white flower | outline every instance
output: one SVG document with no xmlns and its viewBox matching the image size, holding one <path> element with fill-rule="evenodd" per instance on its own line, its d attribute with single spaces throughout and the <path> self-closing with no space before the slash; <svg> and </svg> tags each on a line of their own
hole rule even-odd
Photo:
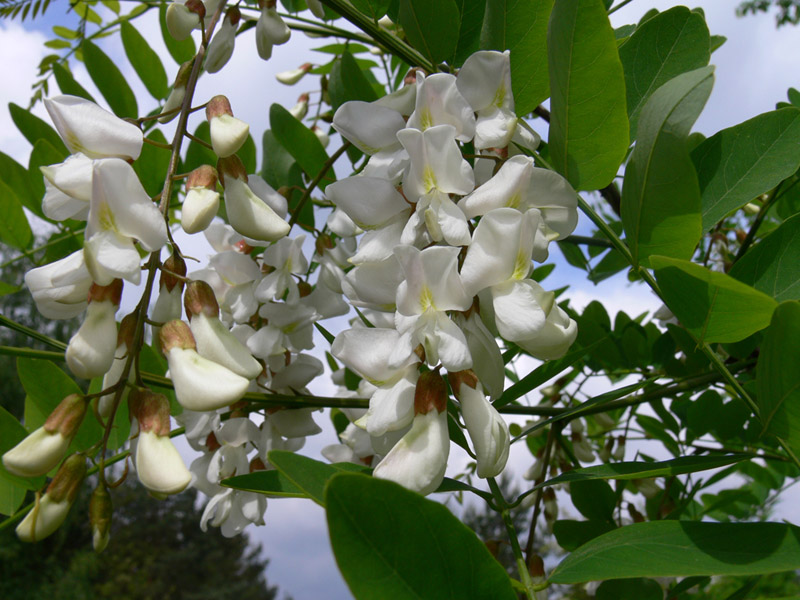
<svg viewBox="0 0 800 600">
<path fill-rule="evenodd" d="M 510 435 L 507 423 L 493 406 L 486 400 L 481 383 L 477 380 L 473 381 L 463 378 L 460 383 L 457 395 L 461 404 L 461 412 L 476 454 L 477 466 L 477 475 L 483 478 L 494 477 L 500 474 L 505 467 L 508 457 L 510 445 Z"/>
<path fill-rule="evenodd" d="M 27 272 L 25 276 L 25 284 L 29 289 L 40 313 L 44 316 L 51 319 L 67 319 L 79 315 L 86 308 L 88 292 L 92 285 L 92 279 L 86 267 L 82 250 L 47 265 L 35 268 Z"/>
<path fill-rule="evenodd" d="M 167 28 L 171 36 L 179 41 L 187 39 L 191 34 L 194 29 L 200 27 L 206 11 L 202 3 L 196 0 L 187 2 L 181 2 L 176 0 L 171 3 L 167 9 L 166 16 L 166 22 Z"/>
<path fill-rule="evenodd" d="M 205 70 L 209 73 L 215 73 L 222 69 L 232 56 L 235 45 L 237 27 L 240 17 L 240 11 L 235 7 L 229 9 L 219 29 L 212 39 L 208 46 L 205 63 Z"/>
<path fill-rule="evenodd" d="M 214 152 L 221 158 L 233 155 L 240 149 L 247 139 L 249 134 L 249 125 L 243 121 L 234 117 L 231 108 L 228 98 L 219 94 L 211 99 L 206 108 L 206 116 L 209 123 L 211 141 Z"/>
<path fill-rule="evenodd" d="M 290 39 L 291 31 L 274 8 L 269 8 L 265 3 L 256 25 L 256 43 L 258 54 L 263 60 L 267 60 L 271 57 L 273 45 L 281 45 L 285 43 Z"/>
<path fill-rule="evenodd" d="M 450 74 L 438 73 L 425 77 L 421 71 L 416 72 L 416 102 L 415 109 L 409 118 L 407 127 L 423 131 L 431 127 L 444 124 L 451 125 L 455 128 L 455 138 L 461 141 L 469 141 L 475 133 L 475 118 L 472 108 L 456 86 L 456 77 Z"/>
<path fill-rule="evenodd" d="M 45 106 L 61 138 L 72 153 L 81 153 L 92 159 L 115 157 L 127 160 L 134 160 L 138 158 L 143 144 L 143 133 L 137 126 L 121 119 L 88 100 L 73 96 L 63 95 L 43 100 Z"/>
<path fill-rule="evenodd" d="M 94 281 L 100 285 L 107 285 L 117 278 L 123 278 L 135 284 L 139 283 L 141 275 L 139 254 L 134 245 L 133 239 L 138 240 L 142 248 L 150 252 L 158 250 L 168 241 L 165 220 L 158 208 L 150 199 L 130 165 L 121 159 L 110 158 L 95 161 L 91 205 L 85 237 L 84 256 L 87 267 Z"/>
<path fill-rule="evenodd" d="M 76 376 L 86 379 L 90 379 L 103 375 L 111 368 L 117 343 L 117 330 L 115 315 L 118 309 L 122 290 L 121 280 L 104 288 L 94 285 L 90 292 L 91 296 L 83 323 L 70 340 L 65 353 L 67 365 Z"/>
<path fill-rule="evenodd" d="M 434 409 L 424 414 L 418 414 L 414 417 L 412 427 L 389 452 L 374 470 L 373 476 L 396 482 L 410 490 L 426 495 L 436 490 L 442 482 L 447 464 L 450 443 L 447 422 L 447 411 L 440 412 Z"/>
<path fill-rule="evenodd" d="M 166 495 L 178 493 L 187 487 L 191 480 L 191 474 L 184 464 L 183 460 L 169 437 L 164 435 L 159 435 L 152 431 L 140 431 L 136 447 L 135 461 L 139 480 L 149 491 L 158 495 Z"/>
<path fill-rule="evenodd" d="M 265 250 L 262 258 L 263 264 L 273 268 L 269 273 L 267 273 L 255 289 L 255 298 L 261 302 L 282 299 L 286 293 L 286 301 L 290 303 L 296 302 L 300 297 L 298 287 L 292 275 L 304 275 L 308 268 L 308 262 L 302 252 L 302 248 L 306 235 L 300 235 L 293 239 L 285 238 L 278 241 Z"/>
<path fill-rule="evenodd" d="M 305 63 L 298 68 L 276 74 L 276 79 L 281 83 L 288 85 L 293 85 L 297 83 L 310 71 L 312 67 L 311 63 Z"/>
<path fill-rule="evenodd" d="M 62 525 L 73 503 L 66 498 L 58 502 L 46 493 L 38 502 L 36 506 L 31 510 L 16 528 L 16 533 L 20 540 L 26 542 L 34 542 L 44 539 L 56 531 Z"/>
</svg>

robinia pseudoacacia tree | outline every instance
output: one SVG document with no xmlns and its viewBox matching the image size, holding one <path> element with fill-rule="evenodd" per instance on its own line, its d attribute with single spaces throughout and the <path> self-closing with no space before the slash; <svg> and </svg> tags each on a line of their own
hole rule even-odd
<svg viewBox="0 0 800 600">
<path fill-rule="evenodd" d="M 250 524 L 264 524 L 268 497 L 301 497 L 325 506 L 333 553 L 355 598 L 544 598 L 552 585 L 601 581 L 598 598 L 693 597 L 716 575 L 761 575 L 800 569 L 800 530 L 785 522 L 763 522 L 779 493 L 797 479 L 800 462 L 800 215 L 800 94 L 795 90 L 775 109 L 707 138 L 691 131 L 714 85 L 713 53 L 726 40 L 709 32 L 702 11 L 676 6 L 614 30 L 610 0 L 540 0 L 512 3 L 478 0 L 295 0 L 234 3 L 221 0 L 128 3 L 76 0 L 79 28 L 55 27 L 31 105 L 44 102 L 51 124 L 12 104 L 11 117 L 33 147 L 28 167 L 0 154 L 1 240 L 29 264 L 24 283 L 41 315 L 54 320 L 84 315 L 80 329 L 65 343 L 0 316 L 1 323 L 49 346 L 51 350 L 9 347 L 26 393 L 24 421 L 0 410 L 0 510 L 21 539 L 34 542 L 57 530 L 82 485 L 94 486 L 89 514 L 97 552 L 108 545 L 118 461 L 157 499 L 193 486 L 209 497 L 200 523 L 234 536 Z M 234 50 L 269 57 L 290 50 L 297 31 L 332 39 L 317 49 L 319 61 L 279 75 L 279 81 L 308 89 L 293 107 L 268 106 L 269 129 L 257 134 L 234 114 L 238 96 L 266 83 L 253 81 L 206 99 L 195 93 L 199 77 L 224 69 Z M 546 287 L 552 243 L 594 283 L 624 270 L 633 283 L 650 288 L 665 304 L 657 315 L 619 312 L 613 323 L 599 301 L 579 312 Z M 511 578 L 478 537 L 443 506 L 423 497 L 435 491 L 474 496 L 502 516 L 518 570 Z M 141 115 L 130 85 L 96 40 L 119 34 L 128 61 L 159 108 Z M 528 446 L 531 466 L 523 492 L 507 498 L 497 482 L 513 444 Z M 312 415 L 324 408 L 341 441 L 314 458 L 296 452 L 320 429 Z M 140 16 L 157 11 L 169 57 L 165 66 L 136 25 Z M 216 253 L 204 264 L 189 259 L 174 240 L 177 230 L 206 237 Z M 546 525 L 567 555 L 547 562 L 533 552 Z M 455 478 L 444 477 L 452 443 L 473 457 L 472 467 Z M 3 2 L 2 14 L 37 17 L 49 1 Z M 103 98 L 94 98 L 71 74 L 80 60 Z M 182 435 L 199 454 L 189 469 L 171 440 Z M 522 504 L 530 510 L 530 530 L 517 531 L 510 513 Z M 631 442 L 645 437 L 660 442 L 659 453 L 632 452 Z M 583 519 L 559 519 L 558 501 L 568 497 Z M 338 393 L 322 397 L 308 391 L 329 374 Z M 583 384 L 603 377 L 609 391 L 590 397 Z M 592 235 L 573 235 L 582 214 Z M 527 415 L 528 423 L 508 425 L 504 415 Z M 17 292 L 14 282 L 2 282 L 2 293 Z"/>
</svg>

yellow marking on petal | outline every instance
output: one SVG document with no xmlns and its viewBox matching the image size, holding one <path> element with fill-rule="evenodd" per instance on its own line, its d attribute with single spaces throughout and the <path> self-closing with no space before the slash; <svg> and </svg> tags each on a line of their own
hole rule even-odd
<svg viewBox="0 0 800 600">
<path fill-rule="evenodd" d="M 506 97 L 506 89 L 502 84 L 497 90 L 494 98 L 492 104 L 498 108 L 502 108 Z"/>
<path fill-rule="evenodd" d="M 430 166 L 426 166 L 423 171 L 422 179 L 425 191 L 428 192 L 435 188 L 436 188 L 436 178 L 435 174 L 433 170 Z"/>
<path fill-rule="evenodd" d="M 530 271 L 530 257 L 521 251 L 517 255 L 512 276 L 512 279 L 519 280 L 525 279 Z"/>
<path fill-rule="evenodd" d="M 116 232 L 118 232 L 113 213 L 107 202 L 102 202 L 99 209 L 98 220 L 102 230 L 110 230 Z"/>
<path fill-rule="evenodd" d="M 512 195 L 506 202 L 506 206 L 511 208 L 518 209 L 520 205 L 521 201 L 521 195 L 517 192 Z"/>
<path fill-rule="evenodd" d="M 66 134 L 65 145 L 71 150 L 73 154 L 80 153 L 87 154 L 85 150 L 81 144 L 79 139 L 76 134 L 71 131 L 67 131 Z"/>
<path fill-rule="evenodd" d="M 422 308 L 422 312 L 424 312 L 431 308 L 435 309 L 434 301 L 432 292 L 428 286 L 424 285 L 420 293 L 420 304 Z"/>
<path fill-rule="evenodd" d="M 422 109 L 420 117 L 420 124 L 423 131 L 433 126 L 434 124 L 432 115 L 429 109 L 425 108 L 426 109 Z"/>
</svg>

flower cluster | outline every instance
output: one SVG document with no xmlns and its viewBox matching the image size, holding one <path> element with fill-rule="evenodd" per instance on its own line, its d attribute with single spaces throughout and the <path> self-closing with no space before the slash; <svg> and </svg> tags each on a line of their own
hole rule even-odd
<svg viewBox="0 0 800 600">
<path fill-rule="evenodd" d="M 540 139 L 515 115 L 508 53 L 487 52 L 472 54 L 456 76 L 442 73 L 426 76 L 417 71 L 415 83 L 375 102 L 349 102 L 338 108 L 332 126 L 369 157 L 361 173 L 327 186 L 326 194 L 337 208 L 328 223 L 341 236 L 363 231 L 341 287 L 352 304 L 362 309 L 369 326 L 359 324 L 337 336 L 331 352 L 364 379 L 359 391 L 370 397 L 369 410 L 353 422 L 370 436 L 375 454 L 384 456 L 374 473 L 425 494 L 440 485 L 448 459 L 447 392 L 440 370 L 446 370 L 477 457 L 477 475 L 488 478 L 502 472 L 508 453 L 508 427 L 485 397 L 497 398 L 503 389 L 504 367 L 497 336 L 520 347 L 536 358 L 549 359 L 563 355 L 577 336 L 576 324 L 555 302 L 554 296 L 529 277 L 533 262 L 547 259 L 549 242 L 564 238 L 577 226 L 576 193 L 560 175 L 536 166 L 525 150 L 535 150 Z M 352 451 L 362 443 L 349 429 L 345 441 Z M 465 155 L 469 146 L 480 152 L 468 161 Z"/>
<path fill-rule="evenodd" d="M 238 533 L 249 523 L 263 524 L 266 497 L 221 486 L 225 478 L 269 468 L 269 450 L 299 450 L 308 436 L 320 432 L 309 408 L 286 408 L 279 398 L 308 395 L 307 386 L 324 372 L 322 362 L 312 354 L 315 323 L 359 309 L 359 318 L 333 340 L 331 353 L 362 379 L 355 394 L 369 398 L 369 409 L 345 411 L 351 423 L 341 435 L 342 443 L 323 450 L 329 460 L 362 462 L 374 467 L 374 474 L 425 494 L 437 490 L 446 470 L 450 444 L 447 421 L 459 414 L 472 442 L 479 477 L 495 477 L 505 468 L 509 449 L 509 428 L 491 403 L 504 389 L 504 365 L 498 338 L 544 360 L 562 356 L 576 337 L 576 324 L 531 276 L 532 262 L 546 260 L 549 242 L 568 236 L 577 222 L 576 194 L 561 176 L 537 167 L 527 153 L 537 147 L 540 138 L 514 113 L 508 53 L 478 52 L 468 59 L 457 75 L 412 73 L 403 89 L 372 103 L 348 102 L 333 117 L 333 128 L 367 155 L 359 173 L 326 186 L 326 199 L 335 206 L 308 257 L 305 233 L 290 238 L 287 199 L 256 174 L 248 174 L 237 154 L 249 135 L 249 125 L 236 117 L 226 96 L 215 96 L 206 105 L 211 145 L 219 161 L 188 173 L 181 195 L 180 225 L 187 234 L 203 233 L 215 252 L 205 267 L 190 273 L 168 229 L 171 198 L 150 199 L 132 167 L 144 142 L 141 129 L 80 98 L 62 95 L 45 103 L 72 156 L 62 163 L 41 168 L 48 186 L 43 209 L 50 219 L 87 219 L 84 248 L 62 260 L 30 271 L 25 280 L 41 313 L 52 318 L 86 317 L 66 349 L 67 365 L 76 377 L 104 381 L 91 411 L 108 424 L 124 401 L 132 420 L 131 455 L 140 481 L 156 498 L 179 492 L 191 484 L 210 497 L 200 526 L 219 525 L 226 536 Z M 2 457 L 7 469 L 25 477 L 44 475 L 60 465 L 68 472 L 47 499 L 58 511 L 42 504 L 34 515 L 56 515 L 45 523 L 23 522 L 21 536 L 35 539 L 55 530 L 68 509 L 85 468 L 82 457 L 62 461 L 89 405 L 89 396 L 68 396 L 45 424 Z M 151 325 L 154 345 L 163 354 L 190 445 L 203 454 L 187 468 L 171 440 L 169 399 L 143 386 L 136 357 L 143 347 L 145 322 Z M 116 314 L 122 302 L 123 282 L 141 282 L 142 252 L 151 254 L 146 269 L 161 271 L 154 303 L 147 295 L 117 328 Z M 170 5 L 167 21 L 174 36 L 188 35 L 207 18 L 210 2 L 189 1 Z M 95 545 L 107 544 L 110 505 L 104 483 L 95 491 Z M 162 119 L 183 102 L 189 68 L 182 66 Z M 256 29 L 276 43 L 274 9 L 267 2 Z M 215 42 L 237 23 L 231 8 L 208 50 L 207 69 L 216 65 Z M 216 219 L 223 201 L 228 224 Z M 169 256 L 161 263 L 161 250 L 169 243 Z"/>
</svg>

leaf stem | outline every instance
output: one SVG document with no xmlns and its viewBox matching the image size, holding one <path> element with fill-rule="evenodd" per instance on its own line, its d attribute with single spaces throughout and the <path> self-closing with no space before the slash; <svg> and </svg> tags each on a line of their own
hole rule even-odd
<svg viewBox="0 0 800 600">
<path fill-rule="evenodd" d="M 289 222 L 290 228 L 296 224 L 302 209 L 313 191 L 324 177 L 339 157 L 352 145 L 350 141 L 345 141 L 341 147 L 325 162 L 317 175 L 310 183 L 299 200 L 297 205 L 293 212 L 292 216 Z"/>
</svg>

